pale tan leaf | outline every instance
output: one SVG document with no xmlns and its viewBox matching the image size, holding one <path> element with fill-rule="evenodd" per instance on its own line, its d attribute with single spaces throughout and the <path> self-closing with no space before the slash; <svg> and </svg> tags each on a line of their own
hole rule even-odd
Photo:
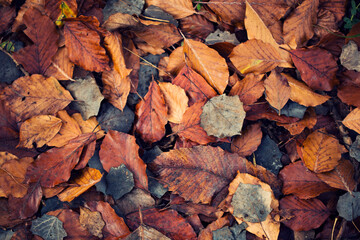
<svg viewBox="0 0 360 240">
<path fill-rule="evenodd" d="M 285 105 L 289 99 L 290 97 L 290 92 L 291 90 L 286 78 L 277 72 L 273 70 L 269 76 L 264 82 L 264 83 L 266 98 L 270 105 L 279 111 L 279 115 L 280 115 L 280 111 Z"/>
</svg>

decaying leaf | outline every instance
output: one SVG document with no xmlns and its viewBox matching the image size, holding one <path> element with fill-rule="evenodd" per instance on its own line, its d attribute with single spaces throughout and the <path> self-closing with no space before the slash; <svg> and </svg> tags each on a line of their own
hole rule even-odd
<svg viewBox="0 0 360 240">
<path fill-rule="evenodd" d="M 359 212 L 360 206 L 360 193 L 358 192 L 347 192 L 339 198 L 337 205 L 337 210 L 340 216 L 347 220 L 348 221 L 352 221 L 358 217 L 359 215 L 360 217 L 360 210 Z"/>
<path fill-rule="evenodd" d="M 359 53 L 357 44 L 353 41 L 349 41 L 346 45 L 343 46 L 340 58 L 341 64 L 349 70 L 355 70 L 359 72 L 360 70 L 360 63 L 359 61 L 360 53 Z"/>
<path fill-rule="evenodd" d="M 102 218 L 100 213 L 96 211 L 92 211 L 87 208 L 83 207 L 80 207 L 80 215 L 79 220 L 81 225 L 85 228 L 93 235 L 97 237 L 102 238 L 103 237 L 102 230 L 105 225 L 105 223 Z"/>
<path fill-rule="evenodd" d="M 67 234 L 63 227 L 63 223 L 56 217 L 45 214 L 40 218 L 38 218 L 32 221 L 31 230 L 32 233 L 41 236 L 43 239 L 54 240 L 62 239 L 67 236 Z"/>
</svg>

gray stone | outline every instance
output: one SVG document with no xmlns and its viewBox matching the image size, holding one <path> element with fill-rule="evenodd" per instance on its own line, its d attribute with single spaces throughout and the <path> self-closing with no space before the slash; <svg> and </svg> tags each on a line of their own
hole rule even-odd
<svg viewBox="0 0 360 240">
<path fill-rule="evenodd" d="M 104 101 L 101 106 L 97 119 L 102 129 L 106 131 L 110 130 L 115 130 L 121 132 L 127 133 L 131 130 L 135 115 L 133 111 L 127 106 L 122 111 L 115 107 L 113 105 L 106 101 Z"/>
<path fill-rule="evenodd" d="M 276 175 L 277 175 L 282 166 L 281 160 L 282 154 L 279 149 L 276 143 L 267 135 L 262 139 L 262 140 L 260 145 L 256 151 L 255 152 L 255 157 L 256 163 L 264 167 L 272 172 Z"/>
<path fill-rule="evenodd" d="M 104 20 L 105 21 L 112 15 L 117 13 L 121 13 L 133 15 L 140 15 L 143 9 L 145 2 L 145 0 L 111 0 L 107 1 L 106 5 L 103 10 Z"/>
<path fill-rule="evenodd" d="M 1 51 L 0 52 L 0 82 L 5 82 L 3 83 L 11 84 L 12 82 L 20 77 L 24 76 L 24 75 L 20 69 L 16 67 L 16 65 L 14 61 L 12 60 L 10 56 L 9 56 L 5 53 Z"/>
</svg>

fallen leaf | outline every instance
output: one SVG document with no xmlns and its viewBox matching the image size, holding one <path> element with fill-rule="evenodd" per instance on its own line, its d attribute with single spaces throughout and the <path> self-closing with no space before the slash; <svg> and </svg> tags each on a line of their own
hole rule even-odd
<svg viewBox="0 0 360 240">
<path fill-rule="evenodd" d="M 288 17 L 284 23 L 283 30 L 285 43 L 289 44 L 294 50 L 299 46 L 301 46 L 314 35 L 313 29 L 313 25 L 317 23 L 316 22 L 319 0 L 304 0 Z"/>
<path fill-rule="evenodd" d="M 243 131 L 241 136 L 235 136 L 232 141 L 231 144 L 231 148 L 232 152 L 238 153 L 241 157 L 245 157 L 250 155 L 254 152 L 255 152 L 258 147 L 261 143 L 261 140 L 263 135 L 261 129 L 261 127 L 259 123 L 255 124 L 254 124 L 247 126 L 247 128 Z"/>
<path fill-rule="evenodd" d="M 105 136 L 105 132 L 101 129 L 101 127 L 98 122 L 95 116 L 91 117 L 85 121 L 83 119 L 81 115 L 82 114 L 76 113 L 71 116 L 77 123 L 78 123 L 81 130 L 81 133 L 85 134 L 86 133 L 90 133 L 94 132 L 96 135 L 97 139 L 99 139 Z"/>
<path fill-rule="evenodd" d="M 184 66 L 178 74 L 172 81 L 172 83 L 184 89 L 189 97 L 189 106 L 191 106 L 197 102 L 201 102 L 201 101 L 209 99 L 217 95 L 215 90 L 210 86 L 202 76 L 197 73 L 187 65 L 184 65 Z"/>
<path fill-rule="evenodd" d="M 331 191 L 333 189 L 318 178 L 316 174 L 308 170 L 301 161 L 297 161 L 286 166 L 280 171 L 279 176 L 283 183 L 282 191 L 284 195 L 288 195 L 293 194 L 301 199 L 308 199 L 313 198 L 325 192 Z"/>
<path fill-rule="evenodd" d="M 23 65 L 26 70 L 31 74 L 44 74 L 51 63 L 53 57 L 56 53 L 58 48 L 57 43 L 59 35 L 54 24 L 48 16 L 43 15 L 40 11 L 35 8 L 31 8 L 27 10 L 23 17 L 23 23 L 28 27 L 24 31 L 27 36 L 31 39 L 34 44 L 21 49 L 17 52 L 12 55 L 19 63 Z"/>
<path fill-rule="evenodd" d="M 165 101 L 165 103 L 167 106 L 168 111 L 167 118 L 169 122 L 178 123 L 180 123 L 182 119 L 184 114 L 188 107 L 188 98 L 185 93 L 184 89 L 178 86 L 165 82 L 160 82 L 159 85 L 161 91 L 164 97 Z"/>
<path fill-rule="evenodd" d="M 102 164 L 105 171 L 109 172 L 111 167 L 117 167 L 123 164 L 134 174 L 134 178 L 136 186 L 144 189 L 148 189 L 148 181 L 146 173 L 146 166 L 140 157 L 138 152 L 139 148 L 135 141 L 135 137 L 127 134 L 111 130 L 109 130 L 102 143 L 100 151 L 100 160 Z"/>
<path fill-rule="evenodd" d="M 256 120 L 264 118 L 273 121 L 280 123 L 285 123 L 287 124 L 296 122 L 300 119 L 298 118 L 292 117 L 288 117 L 283 115 L 279 116 L 277 112 L 273 109 L 271 108 L 267 102 L 263 103 L 261 103 L 252 105 L 246 112 L 246 120 L 256 121 Z"/>
<path fill-rule="evenodd" d="M 320 27 L 315 27 L 314 29 L 314 33 L 321 38 L 329 34 L 328 30 L 332 31 L 333 32 L 338 32 L 338 27 L 336 23 L 336 18 L 334 14 L 330 11 L 326 9 L 320 8 L 317 15 L 317 25 Z"/>
<path fill-rule="evenodd" d="M 105 29 L 109 31 L 113 31 L 119 28 L 123 28 L 135 26 L 139 23 L 138 22 L 136 19 L 136 18 L 129 14 L 118 12 L 116 13 L 109 16 L 109 17 L 102 25 Z"/>
<path fill-rule="evenodd" d="M 344 218 L 344 219 L 348 221 L 352 221 L 356 219 L 360 214 L 359 208 L 360 204 L 360 193 L 358 192 L 348 192 L 343 195 L 339 197 L 339 199 L 337 203 L 337 210 L 339 214 L 339 216 Z"/>
<path fill-rule="evenodd" d="M 98 20 L 94 17 L 81 16 L 77 18 L 73 18 L 65 23 L 64 30 L 65 41 L 65 45 L 68 50 L 70 60 L 75 64 L 80 66 L 86 70 L 92 71 L 101 72 L 105 70 L 110 70 L 108 63 L 109 59 L 106 53 L 105 49 L 100 46 L 100 37 L 94 29 L 99 26 Z"/>
<path fill-rule="evenodd" d="M 243 104 L 240 100 L 238 96 L 227 96 L 223 94 L 219 96 L 211 98 L 204 106 L 200 117 L 201 119 L 201 125 L 207 133 L 208 135 L 212 135 L 219 138 L 228 137 L 240 134 L 245 116 L 246 112 L 243 110 Z"/>
<path fill-rule="evenodd" d="M 305 49 L 297 49 L 291 51 L 291 56 L 294 63 L 296 67 L 299 71 L 302 79 L 309 87 L 315 90 L 319 90 L 328 91 L 332 90 L 338 81 L 335 77 L 336 72 L 338 68 L 333 56 L 326 50 L 315 47 Z M 306 0 L 309 1 L 318 1 L 316 0 Z"/>
<path fill-rule="evenodd" d="M 59 80 L 71 80 L 73 76 L 74 66 L 75 68 L 74 63 L 71 62 L 68 55 L 68 51 L 66 47 L 61 47 L 63 48 L 59 48 L 53 58 L 52 63 L 47 69 L 44 75 L 48 77 L 52 76 Z"/>
<path fill-rule="evenodd" d="M 115 167 L 111 167 L 107 175 L 106 176 L 106 195 L 110 195 L 115 199 L 113 200 L 117 200 L 121 198 L 125 195 L 131 192 L 131 191 L 134 187 L 134 174 L 123 164 L 119 165 L 121 166 Z"/>
<path fill-rule="evenodd" d="M 298 121 L 299 122 L 291 123 L 287 124 L 277 123 L 278 126 L 282 126 L 283 127 L 289 131 L 291 135 L 297 135 L 301 133 L 307 126 L 308 129 L 312 129 L 315 126 L 317 122 L 317 118 L 315 110 L 311 108 L 309 108 L 305 113 L 304 118 Z"/>
<path fill-rule="evenodd" d="M 286 196 L 280 200 L 280 215 L 285 212 L 287 218 L 282 221 L 285 225 L 295 231 L 308 231 L 312 229 L 315 229 L 321 226 L 328 217 L 329 217 L 330 213 L 326 206 L 318 199 L 313 199 L 305 200 L 299 199 L 295 196 Z"/>
<path fill-rule="evenodd" d="M 172 74 L 172 75 L 176 76 L 186 64 L 185 63 L 185 59 L 184 48 L 185 47 L 181 46 L 177 48 L 170 54 L 168 63 L 166 67 L 166 71 Z"/>
<path fill-rule="evenodd" d="M 290 75 L 281 73 L 284 77 L 285 76 L 288 82 L 291 89 L 290 98 L 291 100 L 300 104 L 307 107 L 314 107 L 322 104 L 328 100 L 330 99 L 330 97 L 325 95 L 321 95 L 314 92 L 307 86 L 304 83 L 297 80 L 291 77 Z"/>
<path fill-rule="evenodd" d="M 54 114 L 68 105 L 73 99 L 68 91 L 63 88 L 56 79 L 52 77 L 46 78 L 40 75 L 35 74 L 33 75 L 19 78 L 12 83 L 12 85 L 5 87 L 0 93 L 0 99 L 6 101 L 11 111 L 17 115 L 21 120 L 25 120 L 34 116 L 39 115 Z"/>
<path fill-rule="evenodd" d="M 180 28 L 186 37 L 190 38 L 194 37 L 195 39 L 207 39 L 208 35 L 211 35 L 212 32 L 214 32 L 214 26 L 212 22 L 211 22 L 205 17 L 201 15 L 197 14 L 194 14 L 181 19 L 180 20 Z M 206 43 L 211 44 L 206 40 L 205 41 Z"/>
<path fill-rule="evenodd" d="M 42 237 L 44 239 L 53 240 L 62 239 L 67 236 L 67 234 L 63 227 L 63 222 L 62 222 L 56 217 L 45 214 L 45 215 L 32 221 L 31 230 L 32 233 Z"/>
<path fill-rule="evenodd" d="M 356 108 L 350 112 L 345 118 L 342 122 L 346 127 L 350 129 L 355 131 L 360 134 L 360 126 L 359 122 L 360 116 L 360 109 L 358 108 Z"/>
<path fill-rule="evenodd" d="M 358 108 L 360 107 L 360 86 L 354 83 L 352 78 L 351 81 L 347 81 L 340 83 L 342 84 L 338 87 L 338 91 L 337 95 L 340 99 L 343 102 L 349 105 L 352 105 Z"/>
<path fill-rule="evenodd" d="M 191 0 L 170 0 L 166 1 L 156 0 L 148 0 L 145 2 L 149 5 L 153 5 L 158 7 L 162 9 L 172 15 L 176 19 L 180 19 L 191 15 L 195 13 L 196 13 L 193 7 Z"/>
<path fill-rule="evenodd" d="M 20 139 L 19 143 L 17 147 L 33 148 L 33 143 L 36 143 L 36 147 L 41 147 L 45 144 L 49 142 L 59 131 L 62 125 L 62 120 L 53 116 L 49 115 L 38 115 L 27 120 L 21 125 L 20 130 Z"/>
<path fill-rule="evenodd" d="M 55 148 L 51 149 L 44 153 L 40 154 L 34 163 L 27 169 L 26 180 L 29 182 L 38 182 L 44 187 L 53 187 L 58 184 L 66 181 L 70 178 L 70 174 L 71 170 L 75 167 L 78 162 L 84 146 L 95 140 L 95 134 L 84 134 L 72 140 L 66 145 L 60 148 Z"/>
<path fill-rule="evenodd" d="M 136 110 L 135 112 L 138 119 L 135 125 L 136 132 L 139 133 L 143 140 L 150 143 L 158 141 L 165 135 L 165 125 L 167 122 L 167 109 L 164 98 L 158 85 L 155 81 L 152 81 L 149 87 L 149 91 L 145 96 L 136 106 Z"/>
<path fill-rule="evenodd" d="M 345 10 L 346 4 L 344 4 L 344 0 L 337 1 L 321 0 L 319 1 L 320 5 L 320 8 L 328 10 L 332 12 L 336 17 L 337 21 L 341 20 L 344 16 L 345 14 Z"/>
<path fill-rule="evenodd" d="M 102 230 L 105 225 L 105 223 L 102 218 L 100 213 L 97 211 L 92 211 L 87 208 L 83 207 L 80 207 L 80 213 L 79 220 L 81 225 L 85 228 L 93 235 L 97 237 L 102 238 L 103 237 Z"/>
<path fill-rule="evenodd" d="M 88 190 L 89 188 L 93 186 L 101 180 L 102 176 L 101 172 L 99 170 L 92 168 L 86 168 L 82 170 L 80 175 L 75 179 L 74 178 L 73 184 L 76 186 L 71 186 L 67 188 L 58 195 L 59 200 L 64 202 L 65 201 L 70 202 L 77 197 Z"/>
<path fill-rule="evenodd" d="M 10 25 L 14 22 L 13 21 L 16 16 L 16 11 L 15 7 L 7 6 L 3 6 L 0 10 L 0 34 L 3 34 L 5 30 L 6 30 L 12 26 Z"/>
<path fill-rule="evenodd" d="M 224 58 L 221 57 L 218 52 L 210 48 L 204 44 L 200 42 L 189 39 L 184 39 L 184 51 L 189 61 L 189 67 L 196 71 L 204 77 L 209 84 L 221 94 L 223 93 L 228 83 L 229 74 L 228 67 Z"/>
<path fill-rule="evenodd" d="M 248 73 L 242 80 L 236 82 L 235 84 L 230 91 L 229 95 L 231 96 L 238 95 L 240 99 L 241 103 L 242 101 L 244 105 L 250 105 L 256 102 L 263 94 L 265 88 L 262 80 L 264 75 L 263 74 L 257 75 L 252 73 Z"/>
<path fill-rule="evenodd" d="M 201 230 L 198 236 L 198 239 L 201 240 L 213 239 L 213 231 L 220 229 L 225 226 L 230 225 L 230 222 L 229 217 L 225 216 L 220 218 L 219 218 L 211 223 L 205 228 Z"/>
<path fill-rule="evenodd" d="M 280 55 L 274 47 L 270 44 L 256 39 L 252 39 L 245 42 L 235 47 L 229 57 L 231 61 L 238 70 L 243 74 L 249 73 L 253 73 L 258 74 L 265 73 L 272 70 L 284 61 Z"/>
<path fill-rule="evenodd" d="M 302 152 L 303 157 L 302 158 L 307 168 L 316 173 L 326 172 L 334 169 L 338 165 L 341 158 L 340 146 L 339 142 L 335 137 L 317 130 L 309 135 L 303 143 Z"/>
<path fill-rule="evenodd" d="M 78 6 L 76 0 L 49 0 L 45 2 L 45 11 L 50 18 L 54 21 L 59 21 L 63 18 L 75 17 L 77 16 L 77 12 Z M 72 12 L 72 14 L 70 15 L 66 13 Z M 58 22 L 55 23 L 58 24 Z"/>
<path fill-rule="evenodd" d="M 285 105 L 289 99 L 291 90 L 286 78 L 280 74 L 273 70 L 270 74 L 265 80 L 264 83 L 266 98 L 270 105 L 279 111 L 279 116 L 281 112 L 281 110 Z"/>
<path fill-rule="evenodd" d="M 208 4 L 209 8 L 218 16 L 220 17 L 222 21 L 226 23 L 231 25 L 235 25 L 240 23 L 244 20 L 245 16 L 245 5 L 244 1 L 238 1 L 234 2 L 233 0 L 210 0 Z"/>
<path fill-rule="evenodd" d="M 125 238 L 123 239 L 126 240 L 133 240 L 140 239 L 157 240 L 171 240 L 171 239 L 167 237 L 160 232 L 155 229 L 142 224 L 135 230 Z"/>
</svg>

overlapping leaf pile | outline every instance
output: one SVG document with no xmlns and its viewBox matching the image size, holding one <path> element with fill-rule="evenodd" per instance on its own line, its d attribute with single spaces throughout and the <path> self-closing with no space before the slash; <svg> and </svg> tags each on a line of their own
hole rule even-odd
<svg viewBox="0 0 360 240">
<path fill-rule="evenodd" d="M 338 29 L 345 14 L 345 1 L 325 0 L 284 1 L 280 0 L 212 0 L 202 2 L 187 0 L 114 1 L 122 11 L 104 1 L 56 0 L 36 1 L 28 0 L 18 9 L 11 0 L 0 0 L 0 35 L 6 39 L 21 40 L 26 47 L 10 54 L 26 74 L 0 89 L 0 202 L 0 226 L 7 230 L 0 233 L 19 240 L 34 235 L 35 239 L 136 239 L 234 239 L 290 239 L 287 234 L 290 228 L 296 236 L 305 230 L 322 240 L 338 234 L 337 239 L 358 237 L 359 213 L 350 207 L 359 205 L 357 187 L 359 178 L 360 112 L 360 75 L 356 70 L 346 69 L 354 53 L 342 51 L 346 39 Z M 130 131 L 120 132 L 97 119 L 100 104 L 109 104 L 121 111 L 134 111 L 136 118 Z M 141 78 L 140 62 L 158 70 L 149 83 Z M 208 43 L 206 37 L 216 29 L 230 38 Z M 162 56 L 158 66 L 143 58 L 149 54 Z M 360 33 L 360 25 L 355 25 L 350 34 Z M 336 224 L 339 216 L 343 219 L 341 224 Z M 351 45 L 360 43 L 357 37 Z M 342 66 L 337 62 L 341 55 Z M 101 126 L 109 126 L 104 132 Z"/>
</svg>

